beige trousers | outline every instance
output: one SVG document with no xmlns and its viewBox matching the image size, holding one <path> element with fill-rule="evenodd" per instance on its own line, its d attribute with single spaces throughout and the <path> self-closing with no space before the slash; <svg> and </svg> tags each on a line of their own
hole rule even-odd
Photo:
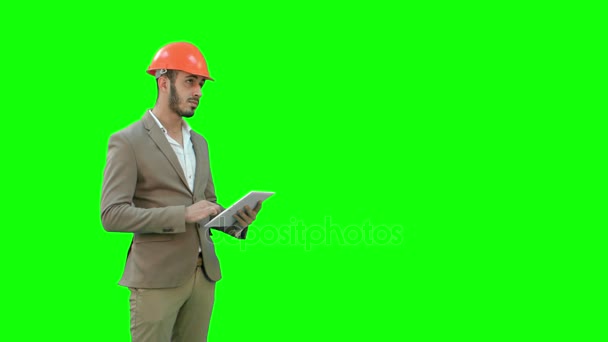
<svg viewBox="0 0 608 342">
<path fill-rule="evenodd" d="M 180 287 L 160 289 L 148 289 L 130 288 L 131 292 L 130 298 L 131 330 L 132 342 L 206 342 L 211 314 L 214 301 L 215 282 L 209 281 L 204 275 L 200 267 L 197 267 L 190 280 Z"/>
</svg>

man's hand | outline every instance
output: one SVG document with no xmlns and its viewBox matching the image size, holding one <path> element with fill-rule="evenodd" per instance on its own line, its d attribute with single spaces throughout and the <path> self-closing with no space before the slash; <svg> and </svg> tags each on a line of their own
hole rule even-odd
<svg viewBox="0 0 608 342">
<path fill-rule="evenodd" d="M 219 214 L 221 210 L 219 206 L 211 202 L 205 200 L 201 200 L 186 208 L 185 219 L 187 223 L 192 223 L 197 222 L 207 217 Z"/>
<path fill-rule="evenodd" d="M 247 205 L 243 208 L 246 210 L 239 210 L 233 217 L 237 220 L 236 227 L 243 228 L 248 226 L 256 219 L 257 215 L 261 208 L 261 201 L 258 201 L 256 206 L 253 210 Z"/>
</svg>

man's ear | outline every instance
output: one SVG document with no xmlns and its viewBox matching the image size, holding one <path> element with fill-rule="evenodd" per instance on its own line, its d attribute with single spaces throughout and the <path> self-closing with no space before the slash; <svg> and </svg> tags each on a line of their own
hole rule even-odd
<svg viewBox="0 0 608 342">
<path fill-rule="evenodd" d="M 160 76 L 162 77 L 158 78 L 158 86 L 159 92 L 168 93 L 170 88 L 170 80 L 165 76 Z"/>
</svg>

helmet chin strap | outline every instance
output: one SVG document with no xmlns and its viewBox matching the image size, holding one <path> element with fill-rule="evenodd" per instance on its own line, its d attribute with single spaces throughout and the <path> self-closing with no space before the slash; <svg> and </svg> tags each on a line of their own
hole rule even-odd
<svg viewBox="0 0 608 342">
<path fill-rule="evenodd" d="M 167 73 L 167 69 L 158 69 L 157 71 L 156 69 L 155 75 L 156 79 L 160 78 L 160 77 L 166 73 Z"/>
</svg>

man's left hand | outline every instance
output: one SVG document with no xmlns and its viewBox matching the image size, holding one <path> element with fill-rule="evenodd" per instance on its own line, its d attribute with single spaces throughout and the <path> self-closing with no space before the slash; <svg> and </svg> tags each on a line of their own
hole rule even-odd
<svg viewBox="0 0 608 342">
<path fill-rule="evenodd" d="M 261 201 L 259 201 L 254 209 L 252 209 L 247 205 L 242 209 L 237 212 L 238 213 L 232 216 L 238 221 L 235 225 L 239 228 L 243 228 L 248 226 L 256 219 L 257 215 L 261 209 Z"/>
</svg>

